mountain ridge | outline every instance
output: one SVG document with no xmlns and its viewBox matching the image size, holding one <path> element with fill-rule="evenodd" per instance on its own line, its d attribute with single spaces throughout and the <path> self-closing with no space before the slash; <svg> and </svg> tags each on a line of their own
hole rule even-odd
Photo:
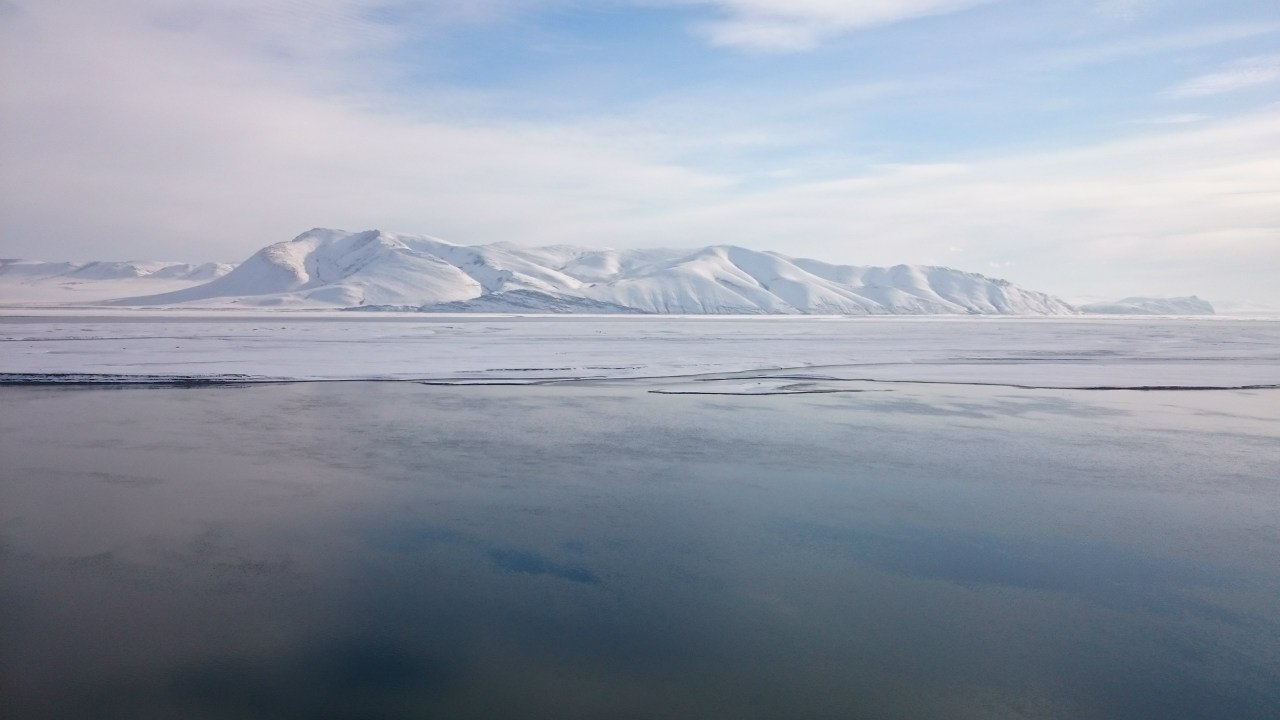
<svg viewBox="0 0 1280 720">
<path fill-rule="evenodd" d="M 290 240 L 267 245 L 233 268 L 203 282 L 165 292 L 112 299 L 104 304 L 124 306 L 252 307 L 406 309 L 436 312 L 566 312 L 675 314 L 994 314 L 1049 315 L 1076 314 L 1078 309 L 1053 296 L 1019 287 L 1005 280 L 939 266 L 905 265 L 886 267 L 840 265 L 726 244 L 691 249 L 595 249 L 563 245 L 524 247 L 508 243 L 466 246 L 433 237 L 372 230 L 357 232 L 316 227 Z"/>
<path fill-rule="evenodd" d="M 1087 314 L 1158 315 L 1215 315 L 1216 311 L 1212 304 L 1194 295 L 1182 297 L 1127 297 L 1116 301 L 1088 303 L 1079 306 L 1080 310 Z"/>
</svg>

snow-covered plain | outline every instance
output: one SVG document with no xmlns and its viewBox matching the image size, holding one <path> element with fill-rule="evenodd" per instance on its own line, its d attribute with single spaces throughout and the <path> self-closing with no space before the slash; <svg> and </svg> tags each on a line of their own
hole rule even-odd
<svg viewBox="0 0 1280 720">
<path fill-rule="evenodd" d="M 856 390 L 865 382 L 943 382 L 1065 388 L 1215 388 L 1280 386 L 1280 321 L 1219 318 L 785 317 L 520 316 L 262 312 L 120 311 L 70 316 L 50 312 L 0 315 L 0 382 L 188 382 L 324 380 L 409 380 L 455 383 L 654 380 L 657 390 L 680 392 L 820 392 Z"/>
</svg>

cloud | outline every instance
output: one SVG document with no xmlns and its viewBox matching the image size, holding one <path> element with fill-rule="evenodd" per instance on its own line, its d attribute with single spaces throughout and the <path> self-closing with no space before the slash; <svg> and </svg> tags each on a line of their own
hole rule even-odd
<svg viewBox="0 0 1280 720">
<path fill-rule="evenodd" d="M 575 125 L 450 117 L 454 99 L 448 90 L 428 90 L 419 104 L 442 107 L 440 113 L 407 112 L 394 97 L 359 88 L 360 75 L 375 89 L 390 69 L 369 59 L 345 34 L 368 23 L 360 3 L 334 1 L 330 21 L 313 18 L 292 25 L 296 2 L 265 4 L 257 11 L 229 4 L 204 13 L 201 6 L 189 6 L 180 19 L 167 14 L 167 4 L 140 2 L 99 10 L 94 3 L 29 4 L 23 16 L 3 26 L 0 43 L 13 58 L 0 100 L 0 209 L 8 252 L 44 256 L 40 248 L 59 239 L 83 258 L 127 251 L 151 257 L 172 255 L 175 244 L 199 245 L 180 254 L 235 259 L 254 247 L 316 225 L 423 229 L 474 242 L 522 238 L 522 228 L 560 229 L 645 207 L 673 207 L 725 181 L 654 157 L 650 142 Z"/>
<path fill-rule="evenodd" d="M 1180 294 L 1196 292 L 1224 297 L 1277 297 L 1270 274 L 1256 269 L 1280 266 L 1280 109 L 1272 108 L 1249 116 L 1191 126 L 1164 126 L 1130 138 L 1074 148 L 977 159 L 962 166 L 877 167 L 857 175 L 821 182 L 800 182 L 736 197 L 661 218 L 667 231 L 679 226 L 684 236 L 717 240 L 729 236 L 744 244 L 772 248 L 786 242 L 787 252 L 861 263 L 931 262 L 940 257 L 959 267 L 973 267 L 994 258 L 1017 263 L 1015 281 L 1059 293 L 1135 291 Z M 966 249 L 961 255 L 947 252 L 956 245 Z"/>
<path fill-rule="evenodd" d="M 1095 0 L 1093 9 L 1096 14 L 1109 19 L 1127 22 L 1132 21 L 1151 12 L 1157 4 L 1156 0 Z"/>
<path fill-rule="evenodd" d="M 860 153 L 862 137 L 826 137 L 822 119 L 845 118 L 837 109 L 907 92 L 891 82 L 756 98 L 734 105 L 734 88 L 717 90 L 697 106 L 678 93 L 671 105 L 642 98 L 626 112 L 588 119 L 562 116 L 531 120 L 488 111 L 498 101 L 445 87 L 421 86 L 408 98 L 395 88 L 399 70 L 386 50 L 468 23 L 495 21 L 534 5 L 490 2 L 482 14 L 455 15 L 446 2 L 414 4 L 414 23 L 388 22 L 377 3 L 348 0 L 193 3 L 177 15 L 163 0 L 121 0 L 113 4 L 68 0 L 59 3 L 23 2 L 0 18 L 0 232 L 5 254 L 49 259 L 150 258 L 185 260 L 239 260 L 260 247 L 318 225 L 430 233 L 459 242 L 571 243 L 598 246 L 700 245 L 727 242 L 850 263 L 945 262 L 965 269 L 1000 261 L 1012 281 L 1063 294 L 1159 294 L 1276 297 L 1269 268 L 1280 267 L 1280 107 L 1211 119 L 1182 114 L 1117 125 L 1129 138 L 1063 148 L 998 152 L 963 149 L 936 160 L 904 163 L 883 152 Z M 792 18 L 831 16 L 850 29 L 871 15 L 843 15 L 836 3 L 801 3 Z M 764 3 L 739 2 L 734 17 L 769 17 Z"/>
<path fill-rule="evenodd" d="M 1119 61 L 1128 58 L 1174 53 L 1200 48 L 1239 43 L 1280 31 L 1280 24 L 1251 22 L 1247 23 L 1223 23 L 1196 27 L 1192 29 L 1127 37 L 1122 40 L 1102 44 L 1088 45 L 1050 53 L 1042 64 L 1049 68 L 1066 69 Z"/>
<path fill-rule="evenodd" d="M 1195 77 L 1169 90 L 1167 94 L 1174 97 L 1187 98 L 1221 94 L 1273 83 L 1280 80 L 1280 55 L 1262 55 L 1238 60 L 1217 71 Z"/>
<path fill-rule="evenodd" d="M 1210 119 L 1210 116 L 1198 113 L 1181 113 L 1179 114 L 1174 114 L 1142 118 L 1131 121 L 1132 124 L 1141 125 L 1181 125 L 1201 122 Z"/>
<path fill-rule="evenodd" d="M 714 7 L 725 17 L 700 25 L 698 29 L 713 45 L 769 52 L 791 52 L 810 49 L 832 36 L 858 29 L 885 25 L 927 16 L 949 14 L 994 0 L 690 0 L 695 3 Z"/>
</svg>

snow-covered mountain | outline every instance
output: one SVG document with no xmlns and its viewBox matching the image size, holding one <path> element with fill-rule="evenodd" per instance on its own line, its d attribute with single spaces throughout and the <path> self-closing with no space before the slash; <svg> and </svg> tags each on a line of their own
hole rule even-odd
<svg viewBox="0 0 1280 720">
<path fill-rule="evenodd" d="M 99 261 L 83 263 L 57 262 L 48 262 L 13 259 L 0 259 L 0 276 L 8 278 L 45 279 L 55 278 L 67 282 L 94 280 L 111 280 L 140 278 L 188 280 L 195 282 L 206 282 L 229 272 L 235 265 L 215 263 L 192 264 L 151 261 Z"/>
<path fill-rule="evenodd" d="M 1215 315 L 1215 308 L 1208 302 L 1193 295 L 1188 297 L 1159 298 L 1145 297 L 1130 297 L 1112 302 L 1089 303 L 1079 306 L 1082 312 L 1092 314 L 1157 315 Z"/>
<path fill-rule="evenodd" d="M 231 271 L 234 265 L 215 263 L 198 264 L 143 261 L 72 263 L 6 259 L 0 259 L 0 301 L 8 303 L 90 303 L 141 293 L 159 293 L 189 288 L 217 278 Z"/>
<path fill-rule="evenodd" d="M 159 293 L 137 292 L 109 304 L 126 306 L 313 307 L 439 311 L 718 314 L 1073 314 L 1076 309 L 1057 298 L 984 276 L 941 267 L 901 265 L 889 268 L 843 266 L 722 244 L 695 250 L 599 250 L 568 246 L 526 247 L 503 243 L 465 247 L 427 236 L 402 235 L 375 230 L 355 233 L 316 228 L 292 240 L 267 246 L 229 272 L 215 274 L 209 281 Z M 152 276 L 163 268 L 139 268 Z M 107 264 L 79 266 L 78 271 Z"/>
</svg>

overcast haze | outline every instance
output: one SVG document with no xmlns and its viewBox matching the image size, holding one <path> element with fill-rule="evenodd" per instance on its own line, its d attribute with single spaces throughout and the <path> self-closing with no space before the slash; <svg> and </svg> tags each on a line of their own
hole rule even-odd
<svg viewBox="0 0 1280 720">
<path fill-rule="evenodd" d="M 458 243 L 580 244 L 597 247 L 739 245 L 851 264 L 930 263 L 982 272 L 1070 298 L 1158 294 L 1280 302 L 1280 5 L 1274 1 L 1132 0 L 1021 1 L 973 0 L 486 0 L 480 2 L 61 0 L 0 0 L 0 256 L 55 260 L 153 259 L 233 261 L 315 226 L 430 234 Z"/>
</svg>

